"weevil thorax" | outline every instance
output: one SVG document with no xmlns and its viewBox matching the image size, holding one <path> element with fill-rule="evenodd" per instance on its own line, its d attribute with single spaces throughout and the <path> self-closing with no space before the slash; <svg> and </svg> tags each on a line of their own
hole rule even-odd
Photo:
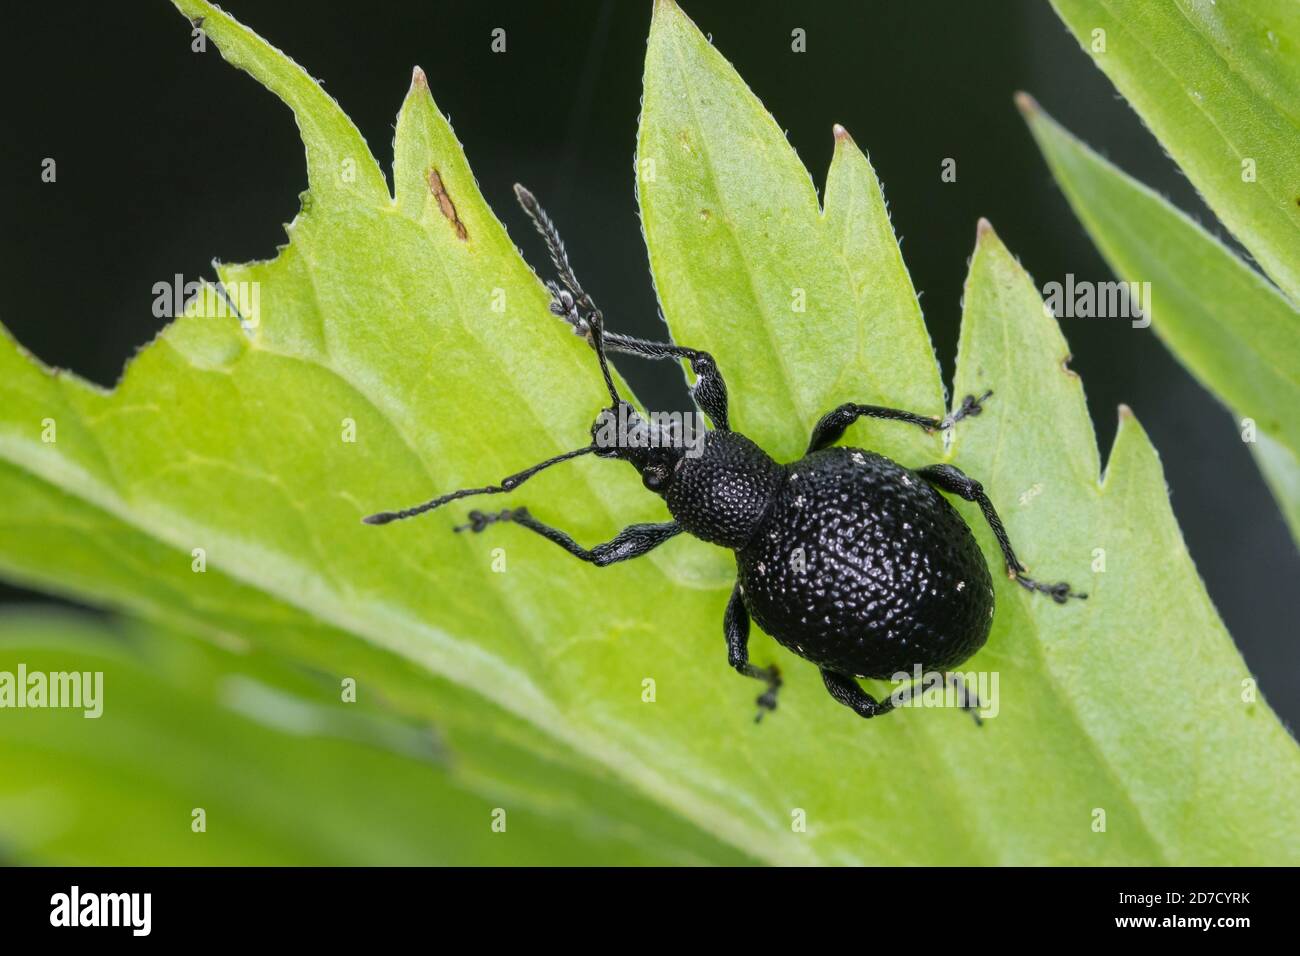
<svg viewBox="0 0 1300 956">
<path fill-rule="evenodd" d="M 785 477 L 785 470 L 751 440 L 736 432 L 714 430 L 706 433 L 695 454 L 682 454 L 663 489 L 653 489 L 662 494 L 673 517 L 688 533 L 703 540 L 732 549 L 743 548 L 752 538 Z"/>
<path fill-rule="evenodd" d="M 729 548 L 740 549 L 750 540 L 784 479 L 785 471 L 751 440 L 738 433 L 726 431 L 689 432 L 681 417 L 644 418 L 626 401 L 602 410 L 590 430 L 599 456 L 627 461 L 637 469 L 646 488 L 663 496 L 672 515 L 685 531 L 700 539 Z"/>
</svg>

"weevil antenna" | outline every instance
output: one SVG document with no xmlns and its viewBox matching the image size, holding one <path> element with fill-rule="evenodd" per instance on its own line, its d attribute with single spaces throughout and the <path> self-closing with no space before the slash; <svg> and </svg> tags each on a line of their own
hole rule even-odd
<svg viewBox="0 0 1300 956">
<path fill-rule="evenodd" d="M 603 315 L 581 285 L 572 269 L 565 246 L 554 223 L 530 191 L 516 182 L 514 189 L 519 202 L 544 240 L 561 282 L 571 297 L 571 302 L 566 302 L 553 283 L 549 284 L 555 299 L 552 305 L 552 311 L 569 321 L 578 332 L 585 332 L 597 355 L 601 373 L 614 406 L 622 401 L 614 385 L 604 345 Z"/>
<path fill-rule="evenodd" d="M 498 485 L 463 489 L 440 496 L 418 505 L 398 511 L 377 513 L 362 518 L 363 523 L 371 525 L 380 525 L 416 516 L 435 509 L 449 502 L 476 495 L 497 494 L 510 492 L 537 473 L 555 464 L 598 451 L 598 445 L 594 444 L 561 454 L 541 462 L 506 478 Z"/>
<path fill-rule="evenodd" d="M 514 188 L 518 201 L 533 222 L 535 227 L 546 243 L 549 254 L 563 284 L 573 296 L 577 305 L 585 312 L 597 310 L 594 303 L 582 288 L 570 264 L 566 248 L 553 221 L 531 192 L 521 184 L 515 183 Z"/>
</svg>

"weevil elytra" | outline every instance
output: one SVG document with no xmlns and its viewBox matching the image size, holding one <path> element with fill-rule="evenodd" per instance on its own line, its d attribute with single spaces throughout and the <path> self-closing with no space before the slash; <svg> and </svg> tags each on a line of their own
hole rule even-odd
<svg viewBox="0 0 1300 956">
<path fill-rule="evenodd" d="M 912 470 L 869 450 L 832 446 L 859 417 L 900 421 L 934 432 L 949 429 L 958 421 L 979 414 L 992 392 L 968 397 L 944 420 L 881 406 L 846 403 L 827 413 L 816 425 L 804 458 L 780 465 L 751 440 L 729 427 L 727 387 L 713 357 L 704 351 L 607 332 L 599 309 L 578 282 L 554 223 L 528 191 L 516 185 L 517 197 L 544 239 L 560 280 L 546 283 L 552 295 L 550 309 L 592 345 L 611 402 L 592 426 L 592 443 L 541 462 L 489 486 L 455 491 L 402 511 L 377 513 L 362 520 L 375 525 L 416 516 L 465 497 L 509 493 L 543 469 L 587 454 L 626 461 L 638 470 L 645 487 L 664 498 L 673 521 L 630 525 L 610 540 L 589 549 L 519 507 L 488 513 L 473 510 L 458 531 L 480 532 L 493 523 L 514 523 L 544 537 L 580 559 L 600 567 L 642 556 L 682 532 L 734 551 L 738 576 L 723 618 L 729 664 L 742 675 L 765 682 L 757 715 L 775 709 L 781 680 L 777 666 L 759 667 L 748 660 L 750 618 L 790 651 L 818 666 L 826 687 L 834 699 L 867 718 L 890 712 L 899 694 L 877 702 L 854 678 L 890 679 L 899 673 L 948 672 L 983 647 L 991 627 L 995 600 L 988 565 L 969 527 L 941 493 L 946 491 L 978 505 L 998 542 L 1008 575 L 1021 586 L 1064 603 L 1074 595 L 1067 583 L 1043 584 L 1028 577 L 983 486 L 952 465 L 936 464 Z M 688 455 L 679 435 L 660 433 L 619 396 L 609 369 L 607 352 L 687 361 L 695 377 L 691 397 L 711 423 L 698 454 Z M 615 441 L 598 440 L 612 419 L 621 423 Z"/>
</svg>

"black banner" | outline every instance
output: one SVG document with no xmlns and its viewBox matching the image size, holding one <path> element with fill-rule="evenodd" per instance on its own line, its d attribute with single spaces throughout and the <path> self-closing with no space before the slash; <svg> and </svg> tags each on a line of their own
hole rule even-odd
<svg viewBox="0 0 1300 956">
<path fill-rule="evenodd" d="M 1132 936 L 1183 941 L 1193 935 L 1225 944 L 1244 933 L 1287 926 L 1290 872 L 1275 870 L 1025 870 L 1021 869 L 803 870 L 749 869 L 722 874 L 705 870 L 369 869 L 109 869 L 38 868 L 0 870 L 0 907 L 7 941 L 75 936 L 79 944 L 102 941 L 226 942 L 282 939 L 296 943 L 366 941 L 397 931 L 456 937 L 490 931 L 495 943 L 513 928 L 525 934 L 581 934 L 614 916 L 634 932 L 708 926 L 745 936 L 769 926 L 821 935 L 828 919 L 861 932 L 932 926 L 939 941 L 958 946 L 997 933 L 999 939 L 1038 937 L 1043 931 L 1072 939 Z"/>
</svg>

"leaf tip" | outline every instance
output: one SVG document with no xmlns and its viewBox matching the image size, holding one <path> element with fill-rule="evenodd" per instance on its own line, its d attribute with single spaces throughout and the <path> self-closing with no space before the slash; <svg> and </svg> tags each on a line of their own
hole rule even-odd
<svg viewBox="0 0 1300 956">
<path fill-rule="evenodd" d="M 652 23 L 662 15 L 673 14 L 681 14 L 680 9 L 674 0 L 654 0 L 652 12 Z"/>
<path fill-rule="evenodd" d="M 837 123 L 833 125 L 833 135 L 834 139 L 837 144 L 844 143 L 854 143 L 848 131 L 841 125 Z"/>
<path fill-rule="evenodd" d="M 420 66 L 417 65 L 413 67 L 411 82 L 411 89 L 428 89 L 428 84 L 426 75 Z"/>
<path fill-rule="evenodd" d="M 1024 118 L 1028 121 L 1037 117 L 1041 111 L 1039 104 L 1033 96 L 1024 91 L 1017 91 L 1014 95 L 1013 99 L 1017 108 Z"/>
<path fill-rule="evenodd" d="M 976 234 L 977 244 L 980 243 L 998 239 L 988 218 L 980 217 L 977 223 L 977 232 Z"/>
<path fill-rule="evenodd" d="M 1157 451 L 1144 427 L 1128 405 L 1121 403 L 1118 407 L 1118 425 L 1101 478 L 1103 492 L 1121 494 L 1146 487 L 1160 487 L 1166 484 Z M 1162 500 L 1168 505 L 1167 491 Z"/>
</svg>

